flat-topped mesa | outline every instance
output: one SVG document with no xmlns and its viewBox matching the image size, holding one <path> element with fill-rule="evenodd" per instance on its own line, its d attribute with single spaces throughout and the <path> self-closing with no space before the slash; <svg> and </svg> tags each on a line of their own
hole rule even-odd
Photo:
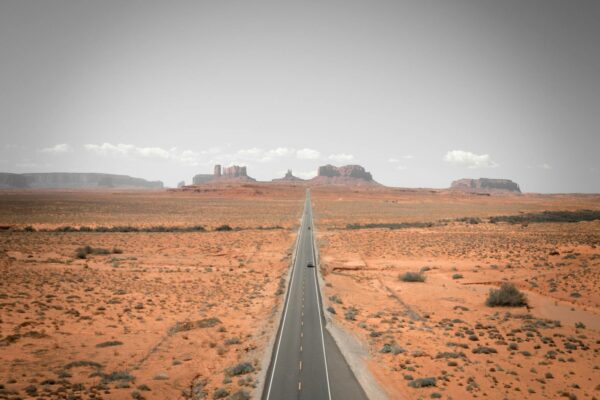
<svg viewBox="0 0 600 400">
<path fill-rule="evenodd" d="M 243 166 L 234 165 L 229 167 L 223 167 L 219 164 L 214 166 L 213 174 L 198 174 L 193 177 L 193 185 L 197 185 L 207 183 L 212 183 L 224 181 L 255 181 L 255 179 L 248 176 L 247 173 L 247 168 Z"/>
<path fill-rule="evenodd" d="M 373 179 L 372 175 L 359 165 L 348 165 L 340 167 L 336 167 L 332 165 L 327 165 L 323 166 L 320 166 L 318 170 L 318 176 L 310 180 L 315 183 L 349 184 L 378 184 Z"/>
<path fill-rule="evenodd" d="M 280 178 L 272 179 L 272 182 L 304 182 L 304 179 L 299 178 L 293 175 L 292 170 L 288 169 L 284 177 Z"/>
<path fill-rule="evenodd" d="M 481 178 L 477 179 L 461 179 L 452 182 L 450 189 L 476 193 L 521 193 L 519 185 L 511 180 L 505 179 L 500 179 Z"/>
<path fill-rule="evenodd" d="M 163 183 L 160 181 L 148 181 L 144 179 L 121 175 L 97 173 L 28 173 L 22 174 L 0 173 L 0 187 L 7 188 L 94 188 L 137 188 L 154 189 L 163 188 Z"/>
</svg>

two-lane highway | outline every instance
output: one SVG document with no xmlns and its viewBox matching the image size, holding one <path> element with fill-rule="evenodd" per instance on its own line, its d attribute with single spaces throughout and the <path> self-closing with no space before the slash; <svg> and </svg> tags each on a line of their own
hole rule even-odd
<svg viewBox="0 0 600 400">
<path fill-rule="evenodd" d="M 318 400 L 344 399 L 351 400 L 364 400 L 366 396 L 345 361 L 339 349 L 325 328 L 325 321 L 323 317 L 321 296 L 318 283 L 315 253 L 314 249 L 312 211 L 309 191 L 307 191 L 303 215 L 297 243 L 296 253 L 283 313 L 275 344 L 272 360 L 267 375 L 263 396 L 264 400 L 288 400 L 295 399 Z"/>
</svg>

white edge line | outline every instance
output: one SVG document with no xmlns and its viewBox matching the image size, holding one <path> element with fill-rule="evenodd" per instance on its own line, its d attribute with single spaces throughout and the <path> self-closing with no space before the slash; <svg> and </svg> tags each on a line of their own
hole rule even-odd
<svg viewBox="0 0 600 400">
<path fill-rule="evenodd" d="M 322 322 L 322 317 L 319 296 L 318 294 L 320 290 L 317 278 L 317 270 L 316 255 L 314 247 L 314 241 L 310 244 L 313 251 L 313 260 L 315 267 L 315 272 L 314 276 L 315 278 L 315 285 L 316 291 L 315 291 L 319 313 L 319 320 L 321 332 L 322 339 L 322 343 L 324 359 L 326 373 L 326 377 L 328 392 L 328 396 L 329 400 L 331 400 L 330 382 L 329 379 L 326 354 L 324 340 L 324 336 Z M 314 226 L 311 222 L 311 234 L 314 238 Z M 310 221 L 312 222 L 312 217 Z"/>
<path fill-rule="evenodd" d="M 283 334 L 285 325 L 286 317 L 288 309 L 289 303 L 289 294 L 291 294 L 294 281 L 293 280 L 295 274 L 296 264 L 297 250 L 299 246 L 300 238 L 304 224 L 305 220 L 305 212 L 303 211 L 302 219 L 299 232 L 297 238 L 296 251 L 292 267 L 292 273 L 290 279 L 290 284 L 289 291 L 286 295 L 286 303 L 283 317 L 283 321 L 279 337 L 272 370 L 271 371 L 271 375 L 266 400 L 269 399 L 276 367 L 277 360 Z"/>
</svg>

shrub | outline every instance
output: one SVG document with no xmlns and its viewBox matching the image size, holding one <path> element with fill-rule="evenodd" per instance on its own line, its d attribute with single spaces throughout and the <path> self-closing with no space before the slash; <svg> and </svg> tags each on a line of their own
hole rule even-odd
<svg viewBox="0 0 600 400">
<path fill-rule="evenodd" d="M 408 385 L 414 388 L 418 388 L 431 387 L 436 385 L 436 378 L 434 377 L 430 377 L 426 378 L 420 378 L 410 381 Z"/>
<path fill-rule="evenodd" d="M 232 367 L 226 369 L 226 374 L 230 376 L 236 376 L 246 374 L 254 371 L 254 368 L 251 363 L 245 362 L 244 363 L 240 363 Z"/>
<path fill-rule="evenodd" d="M 226 224 L 222 225 L 221 225 L 216 228 L 215 227 L 215 231 L 232 231 L 233 229 L 232 227 Z"/>
<path fill-rule="evenodd" d="M 250 396 L 247 392 L 243 390 L 240 390 L 231 395 L 230 400 L 250 400 L 251 397 Z"/>
<path fill-rule="evenodd" d="M 123 344 L 122 342 L 118 341 L 105 341 L 107 342 L 103 342 L 96 345 L 97 348 L 101 348 L 114 346 L 118 346 Z"/>
<path fill-rule="evenodd" d="M 355 307 L 351 306 L 345 311 L 344 316 L 346 320 L 349 320 L 354 321 L 356 318 L 357 313 L 358 315 L 358 311 Z"/>
<path fill-rule="evenodd" d="M 404 282 L 424 282 L 425 280 L 425 276 L 420 272 L 407 272 L 401 275 L 400 274 L 399 279 Z"/>
<path fill-rule="evenodd" d="M 227 389 L 223 388 L 217 388 L 213 393 L 213 399 L 221 399 L 226 397 L 229 395 L 229 391 Z"/>
<path fill-rule="evenodd" d="M 499 289 L 491 289 L 489 293 L 488 297 L 486 301 L 486 305 L 492 307 L 502 306 L 513 307 L 519 307 L 527 305 L 526 296 L 516 288 L 513 284 L 509 283 L 503 283 Z"/>
<path fill-rule="evenodd" d="M 493 348 L 484 346 L 480 346 L 472 350 L 472 353 L 477 354 L 488 354 L 497 353 L 497 350 Z"/>
<path fill-rule="evenodd" d="M 456 273 L 458 274 L 453 274 L 452 277 L 452 279 L 462 279 L 463 277 L 463 275 L 461 274 Z"/>
</svg>

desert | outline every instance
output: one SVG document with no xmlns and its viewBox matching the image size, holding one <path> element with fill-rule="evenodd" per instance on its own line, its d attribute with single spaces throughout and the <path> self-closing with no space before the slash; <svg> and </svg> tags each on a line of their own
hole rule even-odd
<svg viewBox="0 0 600 400">
<path fill-rule="evenodd" d="M 0 267 L 2 271 L 0 290 L 0 397 L 8 399 L 28 398 L 81 399 L 197 399 L 205 397 L 247 399 L 254 392 L 266 348 L 277 325 L 276 310 L 281 300 L 294 240 L 291 227 L 297 225 L 303 194 L 293 188 L 258 189 L 254 187 L 220 188 L 198 192 L 92 191 L 17 191 L 0 195 L 1 225 L 12 227 L 0 233 Z M 76 230 L 83 226 L 100 227 L 160 227 L 165 232 L 87 232 Z M 203 224 L 207 231 L 173 232 L 172 227 Z M 215 229 L 227 225 L 230 229 Z"/>
<path fill-rule="evenodd" d="M 224 184 L 190 186 L 175 190 L 141 191 L 121 189 L 69 190 L 5 190 L 0 197 L 0 265 L 2 269 L 0 334 L 1 394 L 6 399 L 28 398 L 75 399 L 256 398 L 261 393 L 268 356 L 279 322 L 306 185 L 232 182 Z M 323 284 L 321 288 L 327 321 L 353 337 L 363 347 L 362 361 L 387 398 L 594 398 L 598 397 L 600 326 L 600 195 L 479 194 L 446 190 L 397 189 L 380 186 L 317 185 L 310 188 Z M 485 305 L 490 291 L 509 282 L 526 296 L 526 304 L 512 307 Z M 540 218 L 586 219 L 579 222 L 536 221 Z"/>
<path fill-rule="evenodd" d="M 600 221 L 519 223 L 496 222 L 494 216 L 514 215 L 518 218 L 548 210 L 599 210 L 599 197 L 594 195 L 513 195 L 483 196 L 445 191 L 375 190 L 316 188 L 312 191 L 324 282 L 324 299 L 332 323 L 352 332 L 364 346 L 369 370 L 390 398 L 529 398 L 597 398 L 599 394 L 600 369 L 598 354 L 600 346 Z M 526 295 L 527 303 L 516 307 L 494 307 L 486 305 L 489 292 L 509 283 Z"/>
</svg>

